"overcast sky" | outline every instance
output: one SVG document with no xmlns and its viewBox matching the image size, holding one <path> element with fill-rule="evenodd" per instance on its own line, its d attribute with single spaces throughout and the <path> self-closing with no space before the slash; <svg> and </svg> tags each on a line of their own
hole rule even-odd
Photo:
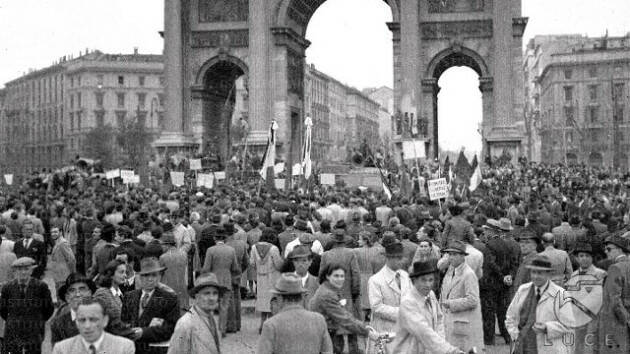
<svg viewBox="0 0 630 354">
<path fill-rule="evenodd" d="M 87 48 L 113 53 L 130 53 L 137 46 L 141 53 L 162 53 L 163 44 L 158 32 L 163 29 L 163 0 L 0 0 L 0 86 L 33 68 L 46 67 L 63 55 L 78 54 Z M 392 20 L 389 8 L 382 0 L 329 0 L 318 9 L 309 25 L 306 37 L 313 43 L 307 52 L 307 61 L 316 65 L 318 69 L 358 88 L 383 85 L 392 86 L 392 61 L 391 34 L 384 23 Z M 603 35 L 608 28 L 610 35 L 622 35 L 630 30 L 630 0 L 523 0 L 523 15 L 530 18 L 525 35 L 526 40 L 537 34 L 578 33 L 594 36 Z M 480 145 L 479 136 L 476 132 L 481 116 L 480 98 L 474 90 L 478 86 L 476 76 L 468 69 L 452 69 L 441 78 L 440 111 L 440 127 L 448 129 L 449 134 L 441 134 L 440 144 L 449 149 L 458 149 L 463 145 L 469 150 L 477 150 Z"/>
</svg>

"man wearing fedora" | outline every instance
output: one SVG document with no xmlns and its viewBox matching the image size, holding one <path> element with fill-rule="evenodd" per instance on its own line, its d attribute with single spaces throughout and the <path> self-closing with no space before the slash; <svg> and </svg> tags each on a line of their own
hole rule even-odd
<svg viewBox="0 0 630 354">
<path fill-rule="evenodd" d="M 412 286 L 407 273 L 403 267 L 405 261 L 403 244 L 395 242 L 385 246 L 385 255 L 386 261 L 384 266 L 375 274 L 369 278 L 367 287 L 371 313 L 370 326 L 380 333 L 390 333 L 394 332 L 401 300 L 402 294 L 409 290 Z M 368 344 L 367 354 L 375 353 L 374 343 L 371 340 Z M 393 349 L 392 343 L 388 343 L 388 349 L 391 354 Z"/>
<path fill-rule="evenodd" d="M 413 286 L 402 295 L 395 328 L 396 334 L 392 344 L 392 353 L 403 354 L 463 354 L 463 351 L 446 341 L 444 329 L 444 318 L 437 299 L 432 289 L 438 277 L 438 270 L 434 260 L 424 262 L 415 262 L 409 275 Z"/>
<path fill-rule="evenodd" d="M 292 265 L 295 274 L 300 278 L 302 286 L 305 290 L 304 297 L 304 308 L 309 309 L 310 300 L 319 286 L 319 282 L 317 278 L 309 273 L 309 268 L 312 262 L 312 258 L 313 254 L 311 250 L 308 246 L 301 245 L 294 248 L 287 258 L 287 259 Z"/>
<path fill-rule="evenodd" d="M 443 251 L 447 256 L 448 267 L 442 283 L 440 302 L 444 314 L 445 332 L 445 337 L 448 342 L 456 346 L 467 350 L 473 348 L 482 351 L 484 346 L 481 309 L 478 280 L 474 272 L 466 262 L 465 258 L 467 255 L 465 242 L 460 241 L 454 241 Z"/>
<path fill-rule="evenodd" d="M 179 305 L 182 310 L 186 310 L 189 306 L 188 283 L 188 256 L 182 248 L 178 248 L 176 240 L 172 233 L 168 233 L 162 236 L 161 242 L 165 252 L 159 257 L 159 262 L 166 268 L 162 277 L 161 281 L 177 293 Z"/>
<path fill-rule="evenodd" d="M 58 299 L 65 301 L 68 306 L 60 309 L 52 320 L 50 325 L 51 329 L 51 340 L 53 345 L 57 342 L 78 335 L 79 331 L 75 321 L 78 307 L 82 300 L 91 298 L 92 294 L 96 291 L 96 286 L 92 280 L 78 273 L 72 273 L 66 278 L 65 283 L 58 289 Z"/>
<path fill-rule="evenodd" d="M 21 257 L 12 263 L 15 279 L 3 286 L 0 295 L 0 315 L 6 322 L 5 326 L 4 341 L 2 348 L 2 353 L 41 353 L 41 347 L 44 337 L 46 321 L 50 318 L 54 310 L 49 287 L 43 282 L 31 276 L 38 265 L 35 260 L 29 257 Z"/>
<path fill-rule="evenodd" d="M 190 291 L 190 295 L 195 301 L 193 306 L 183 314 L 181 318 L 178 320 L 169 344 L 168 354 L 177 354 L 200 353 L 217 354 L 221 353 L 221 341 L 217 318 L 215 314 L 219 306 L 220 298 L 226 294 L 226 288 L 219 283 L 216 276 L 212 273 L 202 273 L 195 281 L 194 286 Z"/>
<path fill-rule="evenodd" d="M 333 349 L 331 340 L 324 317 L 319 313 L 307 311 L 303 307 L 303 297 L 306 291 L 302 285 L 301 277 L 293 273 L 283 273 L 277 281 L 271 291 L 277 299 L 280 310 L 277 314 L 267 320 L 263 325 L 261 335 L 258 341 L 256 354 L 291 354 L 295 353 L 306 354 L 332 353 Z"/>
<path fill-rule="evenodd" d="M 220 284 L 227 289 L 224 297 L 222 297 L 219 307 L 219 327 L 223 338 L 227 334 L 228 310 L 233 298 L 233 287 L 240 284 L 241 268 L 238 262 L 235 249 L 225 244 L 226 232 L 223 227 L 218 227 L 215 236 L 215 245 L 207 249 L 202 270 L 202 273 L 212 272 L 216 275 Z"/>
<path fill-rule="evenodd" d="M 552 272 L 552 280 L 562 287 L 566 281 L 570 278 L 573 271 L 571 260 L 567 252 L 561 249 L 557 249 L 555 246 L 555 236 L 549 232 L 545 232 L 542 237 L 542 242 L 544 249 L 540 254 L 548 257 L 552 264 L 553 271 Z"/>
<path fill-rule="evenodd" d="M 157 258 L 150 257 L 141 259 L 139 274 L 141 283 L 141 289 L 132 291 L 124 295 L 121 320 L 132 325 L 131 339 L 135 341 L 136 353 L 142 354 L 157 353 L 166 353 L 166 348 L 155 345 L 169 340 L 173 332 L 176 323 L 180 315 L 180 310 L 176 293 L 165 290 L 159 284 L 165 267 L 161 266 Z"/>
<path fill-rule="evenodd" d="M 505 324 L 512 339 L 512 352 L 522 354 L 534 353 L 541 354 L 547 353 L 552 354 L 572 353 L 572 348 L 569 344 L 574 336 L 573 331 L 560 321 L 554 308 L 554 303 L 558 297 L 564 299 L 564 289 L 551 281 L 552 275 L 552 265 L 548 257 L 539 254 L 528 266 L 531 272 L 531 282 L 524 284 L 520 286 L 508 308 Z"/>
<path fill-rule="evenodd" d="M 345 279 L 341 294 L 342 298 L 347 299 L 345 307 L 355 318 L 360 318 L 358 308 L 358 304 L 361 290 L 360 277 L 360 271 L 357 258 L 354 252 L 350 249 L 346 247 L 347 238 L 343 229 L 335 229 L 334 240 L 335 243 L 332 249 L 323 253 L 321 260 L 319 279 L 323 277 L 323 273 L 327 268 L 329 264 L 341 264 L 346 270 Z M 348 335 L 348 344 L 351 352 L 358 352 L 358 340 L 356 334 L 348 333 L 343 333 Z"/>
<path fill-rule="evenodd" d="M 521 259 L 515 276 L 513 280 L 513 283 L 510 289 L 510 301 L 514 296 L 514 295 L 520 286 L 531 281 L 530 276 L 530 271 L 528 267 L 531 263 L 531 262 L 538 254 L 536 250 L 540 244 L 540 239 L 532 230 L 522 230 L 519 235 L 518 241 L 521 252 Z"/>
<path fill-rule="evenodd" d="M 593 265 L 593 255 L 592 246 L 586 242 L 579 242 L 572 246 L 573 254 L 576 258 L 579 268 L 573 272 L 570 279 L 565 284 L 565 289 L 571 289 L 580 290 L 582 286 L 591 286 L 596 284 L 602 286 L 607 272 L 598 268 Z M 587 325 L 575 329 L 575 333 L 576 339 L 574 352 L 582 354 L 594 353 L 597 334 L 597 330 L 598 314 L 592 314 L 595 315 Z M 602 298 L 598 296 L 600 304 L 601 305 Z M 601 306 L 596 306 L 597 309 Z"/>
<path fill-rule="evenodd" d="M 628 240 L 616 233 L 605 239 L 604 243 L 607 256 L 612 263 L 607 270 L 607 275 L 604 282 L 602 305 L 599 315 L 598 342 L 598 347 L 599 353 L 626 353 L 630 351 L 630 334 L 629 330 L 630 322 L 630 259 L 627 257 L 630 252 L 630 245 Z"/>
</svg>

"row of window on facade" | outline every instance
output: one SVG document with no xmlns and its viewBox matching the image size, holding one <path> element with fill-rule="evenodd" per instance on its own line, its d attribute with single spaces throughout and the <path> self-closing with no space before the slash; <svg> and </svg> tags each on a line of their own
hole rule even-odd
<svg viewBox="0 0 630 354">
<path fill-rule="evenodd" d="M 604 123 L 600 118 L 600 105 L 588 105 L 584 110 L 585 117 L 584 122 L 587 123 Z M 564 106 L 563 109 L 564 113 L 565 123 L 568 126 L 573 126 L 577 124 L 577 120 L 575 114 L 576 107 L 572 106 Z M 624 105 L 617 104 L 612 107 L 612 121 L 615 123 L 619 123 L 624 121 Z"/>
<path fill-rule="evenodd" d="M 623 101 L 625 90 L 625 83 L 612 83 L 612 97 L 613 102 L 617 102 L 622 103 Z M 597 101 L 598 97 L 598 93 L 600 85 L 595 84 L 587 86 L 588 93 L 588 97 L 591 102 Z M 574 86 L 564 86 L 564 101 L 567 103 L 573 103 L 574 97 Z"/>
<path fill-rule="evenodd" d="M 597 78 L 599 73 L 598 66 L 596 65 L 589 65 L 586 69 L 586 71 L 588 78 Z M 574 70 L 571 68 L 567 68 L 563 69 L 564 79 L 569 80 L 573 79 L 574 74 Z M 624 67 L 620 64 L 613 66 L 613 73 L 616 75 L 621 75 L 623 72 Z"/>
</svg>

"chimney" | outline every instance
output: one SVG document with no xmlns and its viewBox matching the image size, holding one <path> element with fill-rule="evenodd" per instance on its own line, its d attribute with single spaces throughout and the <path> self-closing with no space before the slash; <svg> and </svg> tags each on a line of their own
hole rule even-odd
<svg viewBox="0 0 630 354">
<path fill-rule="evenodd" d="M 138 47 L 134 47 L 134 55 L 138 55 Z"/>
</svg>

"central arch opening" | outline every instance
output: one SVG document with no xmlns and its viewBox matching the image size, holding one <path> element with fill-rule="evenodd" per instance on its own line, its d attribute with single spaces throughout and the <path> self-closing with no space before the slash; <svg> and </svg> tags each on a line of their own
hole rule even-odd
<svg viewBox="0 0 630 354">
<path fill-rule="evenodd" d="M 483 110 L 482 93 L 480 89 L 480 79 L 486 72 L 485 64 L 479 61 L 470 50 L 457 47 L 443 55 L 435 65 L 432 74 L 437 81 L 436 99 L 437 103 L 434 114 L 434 123 L 437 127 L 433 137 L 437 142 L 439 155 L 444 157 L 446 152 L 458 152 L 463 148 L 469 157 L 476 154 L 480 157 L 482 150 L 482 128 Z"/>
<path fill-rule="evenodd" d="M 306 65 L 304 85 L 304 113 L 311 116 L 313 123 L 312 148 L 311 155 L 316 162 L 337 162 L 351 160 L 354 151 L 359 151 L 366 141 L 373 153 L 390 143 L 384 128 L 379 133 L 379 127 L 390 127 L 393 110 L 393 57 L 392 34 L 386 24 L 392 21 L 392 9 L 384 0 L 325 0 L 315 11 L 308 22 L 304 36 L 311 44 L 306 51 Z"/>
</svg>

